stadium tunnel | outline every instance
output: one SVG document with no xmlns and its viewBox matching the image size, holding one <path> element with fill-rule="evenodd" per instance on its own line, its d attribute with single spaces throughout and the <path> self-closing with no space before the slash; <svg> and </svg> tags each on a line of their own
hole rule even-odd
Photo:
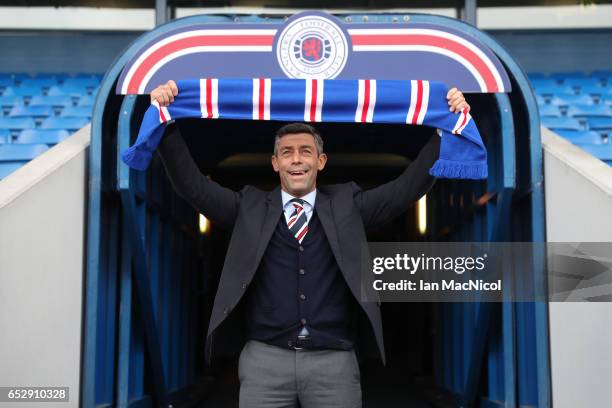
<svg viewBox="0 0 612 408">
<path fill-rule="evenodd" d="M 143 35 L 119 56 L 103 79 L 94 109 L 90 153 L 88 241 L 81 406 L 237 406 L 237 354 L 228 354 L 211 368 L 204 365 L 204 340 L 215 291 L 230 235 L 212 225 L 202 232 L 198 213 L 174 193 L 157 154 L 146 172 L 132 171 L 120 161 L 119 154 L 134 142 L 150 97 L 114 93 L 121 71 L 137 49 L 151 40 L 156 33 L 190 23 L 231 22 L 237 16 L 196 16 L 173 21 Z M 550 388 L 547 303 L 386 303 L 381 306 L 388 363 L 387 368 L 366 359 L 361 361 L 364 406 L 525 406 L 550 407 Z M 489 178 L 484 181 L 438 180 L 426 199 L 426 231 L 419 231 L 416 205 L 407 209 L 404 215 L 368 235 L 369 241 L 545 241 L 542 155 L 537 105 L 526 76 L 513 58 L 492 37 L 463 22 L 438 16 L 410 15 L 410 22 L 426 22 L 461 30 L 475 37 L 492 50 L 507 70 L 513 89 L 511 93 L 476 93 L 466 95 L 489 154 Z M 328 166 L 319 176 L 319 184 L 355 181 L 366 189 L 397 177 L 433 133 L 432 128 L 394 125 L 318 123 L 329 158 Z M 239 189 L 247 183 L 269 191 L 279 182 L 269 162 L 278 122 L 182 120 L 178 122 L 192 155 L 202 172 L 227 187 Z M 530 259 L 542 273 L 532 276 L 534 286 L 544 285 L 543 259 Z M 368 14 L 370 21 L 390 21 L 401 16 Z M 268 22 L 269 17 L 245 16 L 249 22 Z M 363 15 L 343 14 L 337 17 L 362 19 Z"/>
</svg>

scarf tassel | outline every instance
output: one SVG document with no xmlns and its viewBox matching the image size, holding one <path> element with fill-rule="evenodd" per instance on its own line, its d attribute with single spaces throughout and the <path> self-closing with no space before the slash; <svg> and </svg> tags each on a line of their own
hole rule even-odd
<svg viewBox="0 0 612 408">
<path fill-rule="evenodd" d="M 429 174 L 437 178 L 464 179 L 486 179 L 488 176 L 487 162 L 466 162 L 452 161 L 439 158 L 429 170 Z"/>
</svg>

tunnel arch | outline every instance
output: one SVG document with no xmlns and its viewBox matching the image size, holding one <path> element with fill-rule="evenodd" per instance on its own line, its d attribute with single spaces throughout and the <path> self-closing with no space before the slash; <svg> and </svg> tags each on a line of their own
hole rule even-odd
<svg viewBox="0 0 612 408">
<path fill-rule="evenodd" d="M 113 302 L 138 301 L 143 309 L 141 347 L 147 349 L 152 382 L 158 392 L 154 398 L 164 402 L 180 400 L 180 393 L 168 391 L 184 384 L 172 376 L 176 374 L 162 362 L 160 346 L 165 340 L 149 334 L 157 331 L 153 313 L 157 311 L 150 290 L 146 259 L 152 244 L 148 236 L 164 230 L 159 221 L 148 221 L 147 211 L 152 208 L 160 211 L 160 217 L 190 226 L 180 240 L 185 255 L 197 257 L 197 245 L 187 242 L 198 232 L 193 219 L 186 218 L 187 208 L 176 199 L 167 209 L 162 201 L 168 186 L 156 188 L 150 181 L 162 176 L 159 168 L 152 168 L 148 173 L 137 174 L 122 164 L 118 154 L 129 146 L 137 130 L 138 120 L 147 105 L 146 98 L 133 95 L 118 95 L 116 91 L 125 67 L 139 50 L 157 37 L 194 24 L 216 24 L 242 20 L 254 25 L 284 20 L 255 16 L 215 16 L 205 15 L 184 18 L 167 23 L 139 37 L 113 63 L 105 75 L 96 99 L 92 118 L 89 175 L 89 211 L 85 297 L 86 295 L 83 356 L 82 402 L 84 406 L 115 399 L 128 399 L 127 374 L 115 376 L 115 370 L 143 363 L 144 356 L 134 359 L 119 341 L 117 350 L 109 346 L 103 329 L 116 312 Z M 474 95 L 475 108 L 479 105 L 490 113 L 477 123 L 499 136 L 487 139 L 487 148 L 491 153 L 489 179 L 478 188 L 451 182 L 435 194 L 440 201 L 453 196 L 466 202 L 476 197 L 472 210 L 485 220 L 486 228 L 477 234 L 475 225 L 456 225 L 448 220 L 439 221 L 438 230 L 447 232 L 438 239 L 498 241 L 524 240 L 537 242 L 545 240 L 542 155 L 537 104 L 525 73 L 511 55 L 492 37 L 470 25 L 450 18 L 420 14 L 365 14 L 340 13 L 337 18 L 359 20 L 368 15 L 371 26 L 408 17 L 411 23 L 436 25 L 468 34 L 483 43 L 503 64 L 511 84 L 512 92 Z M 523 327 L 527 349 L 512 348 L 510 354 L 501 357 L 496 369 L 502 368 L 513 378 L 497 390 L 496 399 L 534 404 L 540 407 L 550 406 L 549 386 L 548 340 L 546 335 L 534 333 L 548 327 L 548 313 L 546 304 L 529 304 L 503 311 L 510 324 Z M 450 378 L 439 376 L 440 386 L 452 390 L 470 404 L 481 397 L 476 379 L 489 337 L 473 335 L 476 352 L 461 363 L 470 367 L 466 373 Z M 117 281 L 133 279 L 120 273 L 114 279 L 111 274 L 131 269 L 130 258 L 133 263 L 136 300 L 122 290 Z M 133 321 L 119 319 L 113 333 L 131 338 Z M 492 311 L 483 306 L 479 320 L 472 322 L 476 328 L 487 329 Z M 117 357 L 116 366 L 100 364 L 100 359 L 109 353 Z M 538 364 L 524 361 L 524 352 L 536 355 Z M 107 386 L 114 381 L 121 388 L 118 396 Z M 499 381 L 499 374 L 487 373 L 489 382 Z M 534 285 L 544 285 L 543 275 L 534 277 Z M 460 215 L 467 211 L 463 205 L 452 210 Z M 127 264 L 117 258 L 117 253 L 127 254 Z M 508 333 L 504 332 L 501 341 L 509 342 Z M 528 225 L 515 225 L 520 218 Z M 442 313 L 458 313 L 452 308 Z M 460 353 L 447 345 L 451 353 Z M 154 197 L 149 203 L 146 197 Z"/>
</svg>

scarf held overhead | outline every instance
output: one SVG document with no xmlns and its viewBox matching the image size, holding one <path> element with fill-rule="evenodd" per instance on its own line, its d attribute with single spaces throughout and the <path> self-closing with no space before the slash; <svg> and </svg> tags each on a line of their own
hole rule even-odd
<svg viewBox="0 0 612 408">
<path fill-rule="evenodd" d="M 267 120 L 316 122 L 395 123 L 432 126 L 442 130 L 439 158 L 429 171 L 430 175 L 440 178 L 469 179 L 487 179 L 487 153 L 475 123 L 467 110 L 457 113 L 450 112 L 446 97 L 448 89 L 444 83 L 421 80 L 348 80 L 294 79 L 218 79 L 206 78 L 177 81 L 178 95 L 169 107 L 161 107 L 155 100 L 145 113 L 135 144 L 121 153 L 122 160 L 133 169 L 146 170 L 164 132 L 165 125 L 177 119 L 188 118 Z"/>
</svg>

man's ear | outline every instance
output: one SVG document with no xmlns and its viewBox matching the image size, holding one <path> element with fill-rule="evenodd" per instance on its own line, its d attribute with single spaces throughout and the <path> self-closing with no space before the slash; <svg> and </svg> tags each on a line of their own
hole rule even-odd
<svg viewBox="0 0 612 408">
<path fill-rule="evenodd" d="M 277 161 L 276 155 L 272 155 L 271 160 L 272 165 L 275 172 L 279 172 L 279 169 Z"/>
<path fill-rule="evenodd" d="M 321 153 L 318 158 L 318 171 L 319 171 L 323 170 L 326 164 L 327 160 L 327 156 L 325 153 Z"/>
</svg>

